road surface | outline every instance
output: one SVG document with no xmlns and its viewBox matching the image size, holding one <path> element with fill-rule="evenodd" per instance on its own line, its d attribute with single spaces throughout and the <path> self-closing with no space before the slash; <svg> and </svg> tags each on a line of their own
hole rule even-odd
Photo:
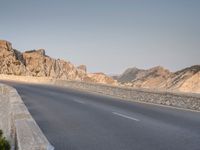
<svg viewBox="0 0 200 150">
<path fill-rule="evenodd" d="M 21 96 L 25 104 L 43 132 L 56 150 L 200 150 L 200 112 L 195 112 L 145 104 L 124 101 L 119 99 L 92 93 L 65 88 L 43 85 L 33 85 L 21 83 L 7 82 L 6 83 L 16 88 Z"/>
</svg>

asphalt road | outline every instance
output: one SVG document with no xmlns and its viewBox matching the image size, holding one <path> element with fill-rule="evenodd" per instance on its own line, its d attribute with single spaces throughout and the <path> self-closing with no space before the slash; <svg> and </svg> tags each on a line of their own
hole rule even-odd
<svg viewBox="0 0 200 150">
<path fill-rule="evenodd" d="M 43 132 L 56 150 L 200 150 L 200 112 L 195 112 L 145 104 L 124 101 L 114 98 L 97 94 L 93 94 L 72 89 L 43 85 L 31 85 L 27 84 L 6 82 L 6 83 L 15 87 L 21 96 L 25 104 Z"/>
</svg>

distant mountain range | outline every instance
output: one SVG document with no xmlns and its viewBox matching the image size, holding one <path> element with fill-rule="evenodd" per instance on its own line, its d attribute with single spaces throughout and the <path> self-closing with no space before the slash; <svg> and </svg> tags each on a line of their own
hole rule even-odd
<svg viewBox="0 0 200 150">
<path fill-rule="evenodd" d="M 144 88 L 164 90 L 180 91 L 185 92 L 200 93 L 200 65 L 197 65 L 186 68 L 176 72 L 172 72 L 160 66 L 145 70 L 144 69 L 132 68 L 127 69 L 122 75 L 116 76 L 111 77 L 102 73 L 88 73 L 86 65 L 75 66 L 68 61 L 57 59 L 52 58 L 47 56 L 44 49 L 32 50 L 21 52 L 17 50 L 12 48 L 12 44 L 9 42 L 4 40 L 0 40 L 0 74 L 12 75 L 23 76 L 44 77 L 48 77 L 56 79 L 70 80 L 74 80 L 90 82 L 95 83 L 100 83 L 112 85 L 119 85 L 129 87 L 140 88 Z"/>
<path fill-rule="evenodd" d="M 86 82 L 101 83 L 115 85 L 117 84 L 117 81 L 112 79 L 112 78 L 102 73 L 88 73 L 85 65 L 81 65 L 77 67 L 68 61 L 57 59 L 52 58 L 46 55 L 44 49 L 34 50 L 30 50 L 23 52 L 23 53 L 17 50 L 12 48 L 12 44 L 9 42 L 4 40 L 0 40 L 0 74 L 12 75 L 23 76 L 46 77 L 54 78 L 56 79 L 71 80 L 88 81 Z"/>
<path fill-rule="evenodd" d="M 176 72 L 171 72 L 168 70 L 160 66 L 145 70 L 144 69 L 132 68 L 127 69 L 122 75 L 117 76 L 113 76 L 113 78 L 122 84 L 122 85 L 130 87 L 139 88 L 157 89 L 164 90 L 178 91 L 185 92 L 200 93 L 200 65 L 196 65 L 189 67 Z"/>
</svg>

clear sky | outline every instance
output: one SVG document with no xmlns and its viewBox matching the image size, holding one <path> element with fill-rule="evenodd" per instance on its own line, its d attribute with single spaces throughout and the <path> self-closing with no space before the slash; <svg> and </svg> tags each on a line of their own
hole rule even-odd
<svg viewBox="0 0 200 150">
<path fill-rule="evenodd" d="M 42 48 L 46 49 L 47 55 L 57 58 L 67 59 L 76 65 L 85 64 L 90 72 L 104 72 L 110 74 L 120 73 L 129 67 L 147 68 L 159 65 L 163 66 L 173 71 L 196 64 L 200 64 L 200 0 L 70 0 L 0 0 L 0 39 L 4 39 L 12 42 L 14 48 L 22 51 L 26 50 Z"/>
</svg>

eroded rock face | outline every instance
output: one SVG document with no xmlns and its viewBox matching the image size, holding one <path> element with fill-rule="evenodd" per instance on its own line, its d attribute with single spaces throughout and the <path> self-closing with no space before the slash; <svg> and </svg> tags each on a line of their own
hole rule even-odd
<svg viewBox="0 0 200 150">
<path fill-rule="evenodd" d="M 91 82 L 99 83 L 106 84 L 114 85 L 118 85 L 117 81 L 112 79 L 113 78 L 109 77 L 103 73 L 92 73 L 88 74 L 89 79 L 90 77 Z"/>
<path fill-rule="evenodd" d="M 77 67 L 79 69 L 85 72 L 87 72 L 87 67 L 85 65 L 81 65 Z"/>
<path fill-rule="evenodd" d="M 102 81 L 102 79 L 98 81 L 98 79 L 92 79 L 95 77 L 90 77 L 87 73 L 87 69 L 85 65 L 81 65 L 77 67 L 76 67 L 71 63 L 70 62 L 58 59 L 54 59 L 46 55 L 45 51 L 44 49 L 34 50 L 24 51 L 26 52 L 22 53 L 12 48 L 12 44 L 9 42 L 2 40 L 0 40 L 0 74 L 15 75 L 31 76 L 38 77 L 50 77 L 58 79 L 68 80 L 72 80 L 87 81 L 101 83 L 109 84 L 111 83 L 113 79 Z M 106 79 L 106 75 L 104 75 L 105 77 Z"/>
<path fill-rule="evenodd" d="M 149 88 L 156 88 L 160 87 L 163 82 L 164 82 L 170 77 L 171 73 L 170 71 L 162 67 L 158 66 L 158 67 L 151 68 L 151 69 L 140 72 L 135 79 L 131 81 L 132 85 L 132 87 L 136 87 Z"/>
<path fill-rule="evenodd" d="M 126 69 L 124 73 L 121 75 L 112 77 L 122 83 L 126 83 L 131 81 L 137 78 L 144 70 L 139 69 L 134 67 L 135 68 L 130 68 Z"/>
<path fill-rule="evenodd" d="M 26 75 L 26 69 L 23 63 L 23 59 L 19 59 L 21 56 L 19 51 L 12 49 L 12 47 L 11 43 L 6 41 L 1 41 L 0 39 L 0 73 L 3 74 L 22 75 Z"/>
<path fill-rule="evenodd" d="M 86 72 L 76 68 L 74 65 L 69 62 L 62 60 L 58 59 L 54 59 L 46 55 L 44 49 L 34 50 L 24 51 L 26 52 L 22 53 L 18 51 L 13 49 L 11 43 L 6 41 L 1 40 L 0 43 L 0 61 L 1 65 L 0 72 L 1 74 L 20 75 L 25 75 L 39 77 L 50 77 L 69 80 L 81 80 L 86 76 L 87 76 Z"/>
<path fill-rule="evenodd" d="M 196 65 L 194 66 L 193 66 L 183 69 L 172 74 L 168 80 L 167 80 L 165 85 L 167 89 L 172 89 L 187 92 L 191 92 L 200 93 L 200 65 Z"/>
<path fill-rule="evenodd" d="M 58 59 L 54 59 L 50 57 L 45 55 L 45 51 L 40 49 L 41 50 L 27 51 L 24 54 L 23 52 L 23 57 L 25 64 L 26 68 L 30 73 L 31 71 L 31 76 L 44 77 L 51 77 L 59 79 L 72 80 L 82 80 L 87 76 L 87 72 L 81 69 L 77 68 L 72 64 L 70 62 Z"/>
<path fill-rule="evenodd" d="M 168 90 L 185 92 L 200 93 L 200 65 L 196 65 L 181 70 L 173 73 L 166 69 L 160 66 L 152 68 L 147 70 L 135 69 L 130 69 L 126 71 L 120 76 L 117 77 L 117 78 L 119 82 L 123 81 L 123 85 L 136 88 L 147 88 L 151 89 Z"/>
</svg>

